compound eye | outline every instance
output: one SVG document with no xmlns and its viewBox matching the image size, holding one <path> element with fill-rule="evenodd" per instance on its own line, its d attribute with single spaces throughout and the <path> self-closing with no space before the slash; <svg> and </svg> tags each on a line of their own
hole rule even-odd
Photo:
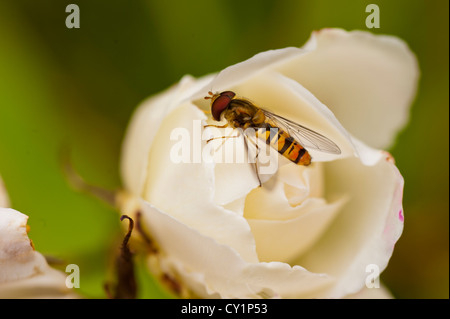
<svg viewBox="0 0 450 319">
<path fill-rule="evenodd" d="M 226 109 L 231 101 L 235 95 L 235 93 L 231 91 L 225 91 L 220 94 L 219 97 L 216 98 L 212 104 L 211 108 L 211 112 L 213 117 L 215 121 L 220 121 L 220 116 L 222 112 Z"/>
<path fill-rule="evenodd" d="M 236 94 L 232 91 L 223 91 L 225 92 L 221 92 L 220 95 L 221 96 L 227 96 L 231 99 L 235 97 Z"/>
</svg>

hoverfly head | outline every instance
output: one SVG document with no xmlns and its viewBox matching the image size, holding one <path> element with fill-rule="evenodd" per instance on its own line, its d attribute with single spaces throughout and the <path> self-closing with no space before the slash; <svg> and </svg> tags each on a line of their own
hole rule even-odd
<svg viewBox="0 0 450 319">
<path fill-rule="evenodd" d="M 211 96 L 206 96 L 205 99 L 211 99 L 211 112 L 213 117 L 215 121 L 220 121 L 220 117 L 223 111 L 227 108 L 229 104 L 236 94 L 234 92 L 230 91 L 226 91 L 219 93 L 214 93 L 214 94 L 210 91 L 207 93 Z"/>
</svg>

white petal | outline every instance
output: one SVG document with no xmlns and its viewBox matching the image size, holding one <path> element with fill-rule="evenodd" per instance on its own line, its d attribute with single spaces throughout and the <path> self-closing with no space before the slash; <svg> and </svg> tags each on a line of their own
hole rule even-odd
<svg viewBox="0 0 450 319">
<path fill-rule="evenodd" d="M 321 173 L 323 164 L 319 163 L 306 167 L 295 165 L 291 163 L 280 168 L 277 175 L 275 176 L 261 188 L 255 189 L 247 196 L 244 216 L 246 217 L 251 227 L 256 243 L 256 248 L 260 261 L 272 261 L 291 262 L 315 243 L 339 212 L 346 199 L 344 197 L 332 203 L 327 203 L 323 196 Z M 320 197 L 312 197 L 313 192 Z"/>
<path fill-rule="evenodd" d="M 322 291 L 326 289 L 336 280 L 327 274 L 313 273 L 300 266 L 294 266 L 292 267 L 285 263 L 277 262 L 271 262 L 269 263 L 248 264 L 243 275 L 242 280 L 246 279 L 250 282 L 259 285 L 269 291 L 273 291 L 275 297 L 288 298 L 320 298 Z"/>
<path fill-rule="evenodd" d="M 34 250 L 27 235 L 26 226 L 28 217 L 25 215 L 12 209 L 0 208 L 0 298 L 72 298 L 76 296 L 65 285 L 66 276 L 62 272 L 52 269 L 47 263 L 44 256 Z"/>
<path fill-rule="evenodd" d="M 283 74 L 297 81 L 310 91 L 331 110 L 346 129 L 354 136 L 375 148 L 386 148 L 392 144 L 396 133 L 403 127 L 408 119 L 409 108 L 416 91 L 419 73 L 417 61 L 414 55 L 403 41 L 393 36 L 382 36 L 360 31 L 347 32 L 337 29 L 325 29 L 314 33 L 304 48 L 312 52 L 300 56 L 296 59 L 291 59 L 288 63 L 278 66 L 277 70 Z"/>
<path fill-rule="evenodd" d="M 322 165 L 319 163 L 306 167 L 290 163 L 279 168 L 277 174 L 262 187 L 255 189 L 247 195 L 245 203 L 245 217 L 248 219 L 273 220 L 283 221 L 295 218 L 312 208 L 316 208 L 323 205 L 325 201 L 323 196 L 319 196 L 323 193 L 322 174 Z M 313 192 L 319 195 L 314 197 Z M 314 179 L 309 178 L 314 176 Z"/>
<path fill-rule="evenodd" d="M 299 257 L 302 253 L 312 246 L 324 232 L 339 212 L 345 200 L 329 204 L 323 203 L 314 207 L 305 206 L 294 208 L 300 212 L 298 217 L 286 220 L 259 220 L 250 219 L 248 220 L 255 238 L 258 256 L 261 261 L 276 261 L 287 262 L 291 264 L 294 259 Z"/>
<path fill-rule="evenodd" d="M 27 235 L 26 230 L 27 216 L 12 209 L 0 208 L 0 241 L 1 245 L 0 254 L 0 262 L 1 266 L 0 279 L 0 283 L 4 283 L 10 281 L 28 277 L 36 272 L 35 267 L 41 268 L 46 266 L 45 261 L 39 254 L 35 252 Z"/>
<path fill-rule="evenodd" d="M 205 116 L 201 111 L 191 104 L 185 103 L 171 112 L 161 123 L 160 128 L 155 137 L 153 145 L 149 153 L 148 160 L 149 165 L 147 171 L 148 177 L 142 194 L 142 198 L 187 225 L 196 229 L 203 235 L 212 237 L 220 243 L 228 245 L 236 250 L 246 261 L 257 261 L 254 240 L 248 224 L 243 217 L 222 207 L 214 202 L 214 191 L 228 193 L 233 188 L 215 189 L 214 164 L 203 161 L 199 163 L 184 162 L 176 163 L 171 156 L 171 150 L 178 141 L 170 140 L 171 131 L 182 128 L 192 142 L 188 148 L 193 150 L 193 143 L 201 142 L 199 133 L 195 133 L 195 127 Z M 241 184 L 245 185 L 245 179 Z M 188 140 L 185 144 L 190 144 Z"/>
<path fill-rule="evenodd" d="M 259 184 L 254 166 L 248 162 L 245 153 L 246 147 L 242 135 L 241 138 L 230 138 L 222 146 L 217 149 L 217 153 L 220 151 L 223 156 L 224 160 L 215 163 L 215 188 L 214 199 L 217 204 L 221 205 L 225 205 L 243 197 L 256 187 L 260 185 Z M 237 154 L 233 160 L 232 155 Z M 236 159 L 243 159 L 243 161 L 239 161 Z M 214 144 L 210 146 L 214 147 Z"/>
<path fill-rule="evenodd" d="M 344 298 L 349 299 L 393 299 L 393 297 L 391 293 L 384 285 L 380 284 L 380 286 L 378 287 L 369 288 L 365 287 L 360 291 L 354 294 L 349 295 Z"/>
<path fill-rule="evenodd" d="M 373 166 L 362 165 L 357 159 L 347 159 L 339 161 L 330 162 L 325 165 L 325 174 L 327 182 L 327 193 L 330 198 L 341 196 L 348 193 L 349 201 L 321 239 L 297 262 L 312 271 L 329 273 L 339 278 L 338 283 L 328 297 L 337 298 L 359 291 L 363 286 L 367 276 L 366 267 L 372 263 L 379 267 L 380 272 L 384 270 L 392 254 L 395 244 L 403 231 L 402 199 L 403 179 L 395 166 L 389 159 L 383 159 Z"/>
<path fill-rule="evenodd" d="M 209 293 L 205 297 L 212 297 L 215 291 L 223 298 L 250 298 L 273 297 L 277 296 L 286 297 L 311 296 L 320 289 L 327 287 L 333 282 L 334 278 L 321 274 L 314 274 L 299 266 L 291 267 L 287 264 L 274 262 L 270 263 L 246 263 L 236 251 L 227 246 L 218 243 L 209 237 L 205 237 L 195 230 L 147 204 L 143 203 L 142 209 L 143 213 L 143 221 L 162 249 L 167 262 L 177 269 L 181 276 L 191 284 L 191 288 L 196 287 L 196 293 Z M 207 287 L 201 290 L 202 285 Z M 167 236 L 168 232 L 172 236 Z"/>
<path fill-rule="evenodd" d="M 206 84 L 197 93 L 192 96 L 193 99 L 200 99 L 210 90 L 219 91 L 229 90 L 240 85 L 245 82 L 248 82 L 251 78 L 255 78 L 263 71 L 276 66 L 280 63 L 283 64 L 307 52 L 298 48 L 291 47 L 277 50 L 271 50 L 259 53 L 247 60 L 228 67 L 217 74 L 210 83 Z"/>
<path fill-rule="evenodd" d="M 144 101 L 135 112 L 131 120 L 124 140 L 121 161 L 121 174 L 125 187 L 130 191 L 137 195 L 141 194 L 147 176 L 148 154 L 162 121 L 171 111 L 177 107 L 192 94 L 193 91 L 197 91 L 199 86 L 203 86 L 205 82 L 209 82 L 210 78 L 206 77 L 195 81 L 191 76 L 185 76 L 179 83 L 167 90 Z"/>
<path fill-rule="evenodd" d="M 79 298 L 79 297 L 67 289 L 64 283 L 65 283 L 66 276 L 62 273 L 54 269 L 48 268 L 45 273 L 28 278 L 7 283 L 3 285 L 0 285 L 0 298 L 5 299 L 29 299 L 34 298 L 38 299 L 75 298 Z"/>
<path fill-rule="evenodd" d="M 416 58 L 403 41 L 393 36 L 382 36 L 360 31 L 347 32 L 339 29 L 326 29 L 314 33 L 303 48 L 287 48 L 262 52 L 245 61 L 229 67 L 222 71 L 209 83 L 204 85 L 197 93 L 193 94 L 193 99 L 201 99 L 208 90 L 234 90 L 240 95 L 265 102 L 261 95 L 243 91 L 243 84 L 252 82 L 266 72 L 275 71 L 295 81 L 312 93 L 333 112 L 346 129 L 356 137 L 375 148 L 386 148 L 391 144 L 396 133 L 407 121 L 409 108 L 416 91 L 419 72 Z M 267 95 L 276 90 L 272 86 L 259 91 Z M 206 102 L 203 107 L 208 109 Z"/>
</svg>

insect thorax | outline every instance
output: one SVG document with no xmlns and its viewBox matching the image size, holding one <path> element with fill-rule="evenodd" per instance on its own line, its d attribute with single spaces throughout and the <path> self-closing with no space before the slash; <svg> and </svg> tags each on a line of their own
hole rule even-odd
<svg viewBox="0 0 450 319">
<path fill-rule="evenodd" d="M 235 128 L 240 128 L 245 129 L 249 127 L 258 127 L 264 120 L 264 116 L 261 111 L 250 102 L 245 100 L 239 99 L 233 99 L 230 103 L 228 107 L 224 112 L 224 118 L 228 121 L 229 125 Z"/>
</svg>

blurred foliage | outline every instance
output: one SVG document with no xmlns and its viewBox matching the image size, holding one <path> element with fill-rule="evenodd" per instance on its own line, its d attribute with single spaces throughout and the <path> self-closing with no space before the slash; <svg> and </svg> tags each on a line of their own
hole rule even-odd
<svg viewBox="0 0 450 319">
<path fill-rule="evenodd" d="M 118 170 L 121 142 L 130 116 L 140 101 L 178 81 L 185 73 L 198 76 L 217 71 L 248 58 L 261 51 L 289 46 L 301 46 L 308 38 L 312 30 L 328 27 L 365 30 L 366 4 L 375 3 L 380 6 L 381 28 L 371 32 L 396 35 L 405 40 L 418 57 L 422 73 L 419 92 L 411 112 L 409 125 L 399 134 L 395 147 L 391 150 L 405 179 L 404 208 L 406 217 L 404 234 L 398 243 L 388 268 L 381 278 L 398 298 L 449 298 L 448 257 L 449 127 L 448 28 L 448 0 L 346 1 L 319 0 L 313 1 L 230 0 L 217 1 L 197 0 L 185 1 L 138 0 L 134 1 L 104 0 L 91 1 L 87 0 L 55 1 L 12 0 L 0 2 L 0 98 L 0 174 L 4 180 L 14 208 L 30 216 L 31 237 L 39 251 L 79 265 L 81 270 L 81 291 L 85 296 L 101 298 L 105 296 L 101 285 L 108 279 L 104 269 L 121 235 L 118 213 L 98 200 L 75 191 L 68 186 L 61 169 L 61 150 L 68 146 L 75 169 L 88 181 L 109 189 L 119 188 L 121 184 Z M 66 6 L 71 3 L 79 4 L 81 14 L 81 29 L 69 29 L 65 27 Z M 149 279 L 141 292 L 142 297 L 168 297 L 167 293 Z M 149 276 L 139 270 L 139 276 Z"/>
</svg>

